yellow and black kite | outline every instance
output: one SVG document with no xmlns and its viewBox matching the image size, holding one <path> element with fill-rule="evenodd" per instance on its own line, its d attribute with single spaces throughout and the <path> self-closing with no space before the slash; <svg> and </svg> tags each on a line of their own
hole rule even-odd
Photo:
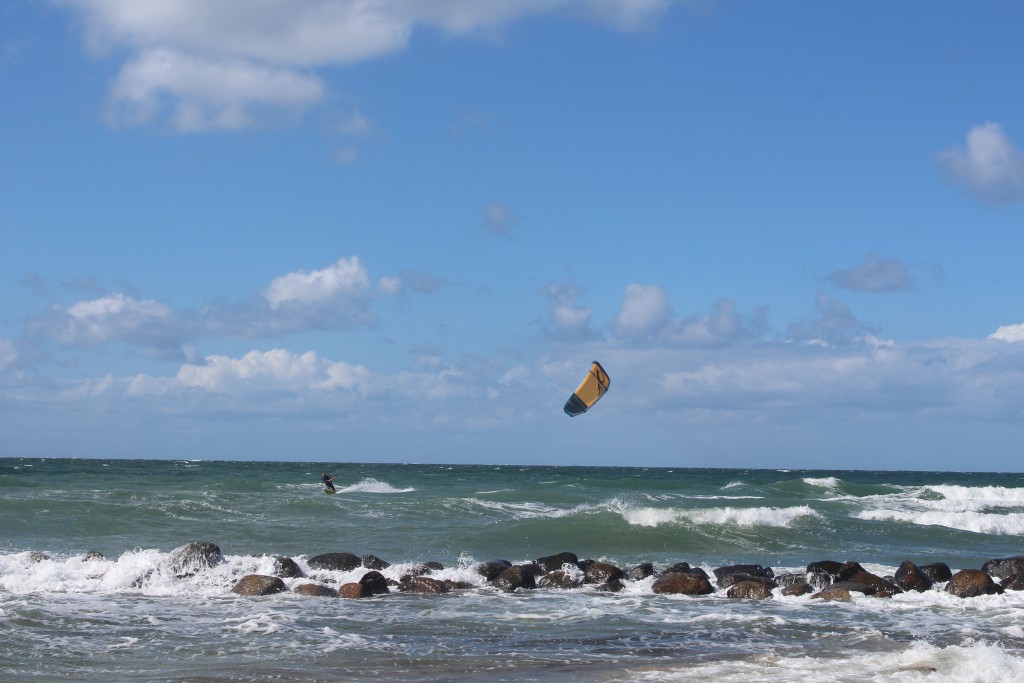
<svg viewBox="0 0 1024 683">
<path fill-rule="evenodd" d="M 600 363 L 595 360 L 583 380 L 564 405 L 564 412 L 571 417 L 582 414 L 595 405 L 600 398 L 606 393 L 610 385 L 610 378 Z"/>
</svg>

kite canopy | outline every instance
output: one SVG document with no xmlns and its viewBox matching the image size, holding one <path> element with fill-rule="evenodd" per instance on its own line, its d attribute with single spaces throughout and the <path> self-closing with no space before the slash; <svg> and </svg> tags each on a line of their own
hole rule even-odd
<svg viewBox="0 0 1024 683">
<path fill-rule="evenodd" d="M 595 360 L 583 380 L 564 405 L 564 412 L 571 417 L 584 413 L 595 404 L 607 391 L 610 385 L 610 378 L 600 363 Z"/>
</svg>

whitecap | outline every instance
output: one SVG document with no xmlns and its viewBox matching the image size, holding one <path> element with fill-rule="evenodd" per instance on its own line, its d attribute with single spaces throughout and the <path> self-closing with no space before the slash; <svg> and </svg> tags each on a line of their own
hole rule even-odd
<svg viewBox="0 0 1024 683">
<path fill-rule="evenodd" d="M 366 478 L 357 483 L 346 487 L 341 487 L 336 490 L 340 493 L 362 492 L 373 493 L 389 494 L 400 493 L 406 493 L 415 491 L 416 489 L 412 487 L 402 488 L 395 488 L 386 482 L 382 482 L 372 478 Z"/>
<path fill-rule="evenodd" d="M 631 525 L 653 527 L 665 524 L 730 525 L 745 527 L 788 527 L 800 519 L 819 518 L 821 515 L 807 505 L 786 508 L 768 507 L 742 508 L 727 507 L 699 509 L 657 508 L 628 508 L 622 511 L 623 518 Z"/>
<path fill-rule="evenodd" d="M 923 526 L 938 526 L 965 531 L 996 535 L 1024 535 L 1024 513 L 1004 514 L 992 514 L 964 511 L 875 509 L 861 511 L 852 516 L 863 520 L 902 522 Z"/>
</svg>

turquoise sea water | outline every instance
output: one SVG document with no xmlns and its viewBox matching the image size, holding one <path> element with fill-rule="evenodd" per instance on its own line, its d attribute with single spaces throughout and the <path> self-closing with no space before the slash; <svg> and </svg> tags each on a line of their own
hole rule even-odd
<svg viewBox="0 0 1024 683">
<path fill-rule="evenodd" d="M 963 600 L 940 590 L 839 603 L 780 596 L 765 601 L 729 600 L 723 591 L 699 598 L 653 594 L 650 579 L 628 582 L 623 592 L 608 594 L 593 589 L 499 592 L 474 571 L 478 562 L 498 558 L 519 563 L 565 550 L 627 568 L 650 561 L 658 570 L 681 560 L 706 569 L 749 562 L 797 573 L 816 560 L 855 560 L 879 575 L 892 574 L 903 560 L 978 569 L 987 559 L 1024 555 L 1024 474 L 353 464 L 332 463 L 1 459 L 0 470 L 0 637 L 8 645 L 0 655 L 0 681 L 36 681 L 103 678 L 116 681 L 334 680 L 343 674 L 365 680 L 596 680 L 951 680 L 1011 680 L 1024 678 L 1024 594 L 1015 592 Z M 326 573 L 309 570 L 306 560 L 325 551 L 373 554 L 393 564 L 381 573 L 395 579 L 421 561 L 441 562 L 440 578 L 461 581 L 471 587 L 434 597 L 396 593 L 357 601 L 306 597 L 288 593 L 260 598 L 235 596 L 230 589 L 243 574 L 272 572 L 272 555 L 287 555 L 324 584 L 357 580 L 365 570 Z M 183 579 L 164 571 L 172 549 L 197 539 L 214 541 L 226 556 L 223 564 Z M 338 475 L 338 495 L 323 495 L 322 470 Z"/>
</svg>

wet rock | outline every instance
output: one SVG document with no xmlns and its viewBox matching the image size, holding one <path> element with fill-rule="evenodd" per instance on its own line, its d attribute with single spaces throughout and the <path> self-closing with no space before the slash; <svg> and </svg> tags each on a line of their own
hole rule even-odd
<svg viewBox="0 0 1024 683">
<path fill-rule="evenodd" d="M 1024 590 L 1024 574 L 1016 574 L 1005 578 L 999 584 L 1006 590 L 1010 590 L 1019 591 Z"/>
<path fill-rule="evenodd" d="M 626 573 L 626 578 L 633 581 L 638 581 L 654 575 L 655 571 L 652 563 L 642 563 L 630 569 Z"/>
<path fill-rule="evenodd" d="M 983 564 L 982 570 L 995 578 L 1005 578 L 1012 575 L 1024 573 L 1024 556 L 1017 556 L 1009 558 L 989 560 Z"/>
<path fill-rule="evenodd" d="M 770 578 L 765 576 L 742 573 L 724 574 L 717 582 L 719 588 L 728 588 L 742 582 L 755 582 L 764 584 L 770 589 L 777 587 L 778 585 L 774 578 Z"/>
<path fill-rule="evenodd" d="M 564 564 L 577 565 L 578 561 L 577 555 L 568 551 L 538 558 L 534 561 L 543 568 L 545 572 L 552 572 L 557 570 L 561 570 Z"/>
<path fill-rule="evenodd" d="M 672 573 L 690 573 L 692 570 L 691 566 L 686 562 L 680 562 L 669 566 L 662 570 L 661 575 Z"/>
<path fill-rule="evenodd" d="M 608 563 L 600 562 L 595 562 L 586 569 L 584 576 L 584 582 L 592 584 L 601 584 L 621 579 L 626 575 L 620 568 Z"/>
<path fill-rule="evenodd" d="M 287 591 L 287 588 L 282 579 L 278 577 L 253 574 L 245 576 L 237 582 L 231 590 L 235 594 L 247 596 L 265 596 Z"/>
<path fill-rule="evenodd" d="M 535 562 L 528 562 L 516 566 L 522 567 L 521 568 L 535 577 L 543 576 L 546 572 L 542 566 Z"/>
<path fill-rule="evenodd" d="M 948 582 L 952 578 L 952 574 L 951 570 L 947 564 L 939 562 L 920 566 L 922 572 L 936 583 Z"/>
<path fill-rule="evenodd" d="M 203 570 L 216 566 L 224 561 L 224 557 L 219 546 L 209 541 L 199 541 L 180 546 L 171 552 L 168 562 L 168 566 L 173 574 L 179 578 L 193 575 Z"/>
<path fill-rule="evenodd" d="M 83 562 L 96 561 L 103 560 L 104 558 L 103 554 L 97 551 L 88 551 L 83 558 Z"/>
<path fill-rule="evenodd" d="M 351 571 L 361 566 L 362 562 L 361 558 L 352 553 L 344 552 L 337 552 L 335 553 L 326 553 L 315 556 L 308 560 L 308 566 L 313 569 L 332 571 Z"/>
<path fill-rule="evenodd" d="M 980 570 L 967 569 L 960 571 L 953 575 L 946 587 L 945 591 L 963 598 L 974 597 L 985 595 L 1000 594 L 1004 592 L 1003 587 L 995 583 L 987 572 Z"/>
<path fill-rule="evenodd" d="M 407 581 L 401 582 L 397 587 L 400 592 L 404 592 L 418 594 L 439 594 L 449 592 L 450 588 L 445 582 L 427 577 L 423 576 L 412 577 Z"/>
<path fill-rule="evenodd" d="M 897 586 L 906 591 L 912 591 L 923 592 L 929 590 L 932 586 L 934 582 L 920 567 L 909 561 L 904 561 L 896 571 L 894 579 Z"/>
<path fill-rule="evenodd" d="M 813 593 L 815 589 L 810 584 L 805 582 L 806 583 L 797 583 L 787 586 L 782 589 L 782 595 L 785 596 L 798 596 L 797 597 Z"/>
<path fill-rule="evenodd" d="M 274 575 L 286 578 L 298 578 L 304 575 L 300 567 L 292 558 L 281 556 L 274 556 Z"/>
<path fill-rule="evenodd" d="M 837 581 L 845 581 L 849 580 L 857 574 L 868 573 L 858 562 L 847 561 L 842 564 L 836 577 Z"/>
<path fill-rule="evenodd" d="M 321 584 L 311 583 L 307 583 L 296 586 L 293 590 L 294 593 L 311 597 L 323 597 L 336 598 L 340 596 L 336 589 Z"/>
<path fill-rule="evenodd" d="M 538 586 L 543 588 L 571 589 L 581 587 L 582 581 L 574 577 L 574 575 L 563 570 L 555 570 L 541 577 L 538 581 Z"/>
<path fill-rule="evenodd" d="M 514 566 L 506 569 L 493 580 L 494 585 L 504 592 L 510 593 L 520 589 L 532 589 L 536 587 L 536 582 L 533 574 L 526 570 L 521 566 Z"/>
<path fill-rule="evenodd" d="M 503 560 L 490 560 L 488 561 L 479 563 L 475 568 L 476 573 L 484 577 L 488 581 L 493 581 L 504 571 L 512 567 L 511 561 Z"/>
<path fill-rule="evenodd" d="M 422 566 L 429 571 L 440 571 L 444 569 L 444 567 L 442 563 L 434 561 L 429 561 L 421 564 Z"/>
<path fill-rule="evenodd" d="M 714 569 L 713 572 L 720 586 L 723 578 L 727 576 L 738 574 L 757 577 L 774 578 L 774 572 L 770 567 L 766 568 L 761 565 L 746 564 L 744 565 L 737 565 L 725 566 Z"/>
<path fill-rule="evenodd" d="M 390 563 L 372 554 L 362 555 L 361 562 L 362 567 L 373 570 L 381 570 L 389 567 Z"/>
<path fill-rule="evenodd" d="M 817 589 L 821 589 L 830 585 L 836 581 L 842 568 L 842 564 L 838 562 L 830 560 L 823 560 L 808 564 L 806 570 L 808 583 Z"/>
<path fill-rule="evenodd" d="M 775 580 L 778 585 L 784 588 L 791 587 L 797 585 L 807 585 L 807 574 L 786 573 L 775 577 Z"/>
<path fill-rule="evenodd" d="M 846 588 L 841 586 L 832 585 L 811 596 L 811 599 L 818 599 L 826 601 L 837 601 L 850 602 L 852 598 L 850 591 Z"/>
<path fill-rule="evenodd" d="M 860 593 L 864 595 L 874 596 L 886 592 L 877 584 L 849 580 L 845 581 L 837 581 L 828 588 L 838 588 L 843 589 L 851 593 Z M 878 597 L 887 597 L 887 595 L 881 595 Z"/>
<path fill-rule="evenodd" d="M 732 598 L 759 599 L 768 599 L 772 598 L 772 590 L 768 583 L 761 581 L 742 581 L 732 585 L 727 592 L 727 597 Z M 767 577 L 761 577 L 762 579 Z"/>
<path fill-rule="evenodd" d="M 386 580 L 382 574 L 374 569 L 365 574 L 360 578 L 359 582 L 364 588 L 364 594 L 368 596 L 390 593 Z"/>
<path fill-rule="evenodd" d="M 861 571 L 850 576 L 846 581 L 862 584 L 870 587 L 874 590 L 865 593 L 882 597 L 890 597 L 895 594 L 904 592 L 898 586 L 884 578 L 869 572 Z"/>
<path fill-rule="evenodd" d="M 366 588 L 363 584 L 356 582 L 351 582 L 342 585 L 339 589 L 339 597 L 342 599 L 360 599 L 368 596 Z"/>
<path fill-rule="evenodd" d="M 625 584 L 619 579 L 614 579 L 598 585 L 593 589 L 597 592 L 602 592 L 617 593 L 625 589 Z"/>
<path fill-rule="evenodd" d="M 652 586 L 652 592 L 656 594 L 670 594 L 703 595 L 714 593 L 714 589 L 706 576 L 701 576 L 695 572 L 688 573 L 678 572 L 670 572 L 659 577 Z"/>
</svg>

